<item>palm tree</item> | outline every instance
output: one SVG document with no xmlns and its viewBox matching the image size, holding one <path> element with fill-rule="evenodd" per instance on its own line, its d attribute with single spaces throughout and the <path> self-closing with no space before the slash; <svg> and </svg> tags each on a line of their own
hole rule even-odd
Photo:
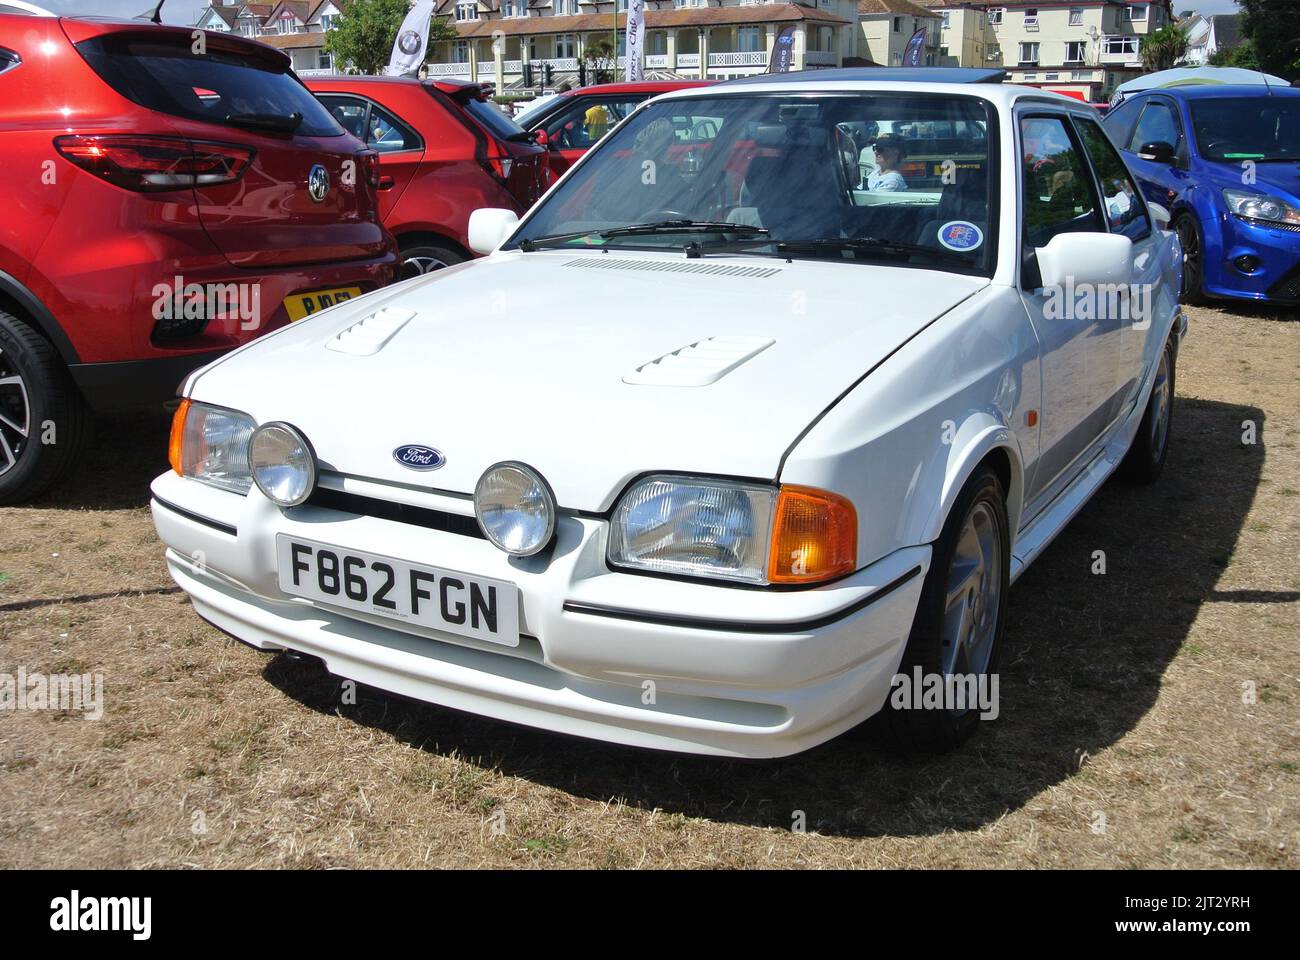
<svg viewBox="0 0 1300 960">
<path fill-rule="evenodd" d="M 1155 72 L 1171 68 L 1185 56 L 1188 46 L 1186 29 L 1171 24 L 1152 32 L 1141 45 L 1140 54 L 1144 69 L 1148 72 Z"/>
</svg>

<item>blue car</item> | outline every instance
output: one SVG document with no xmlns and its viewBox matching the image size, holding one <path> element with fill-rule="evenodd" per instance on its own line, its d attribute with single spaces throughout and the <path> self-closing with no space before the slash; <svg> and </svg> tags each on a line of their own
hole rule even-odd
<svg viewBox="0 0 1300 960">
<path fill-rule="evenodd" d="M 1184 250 L 1182 302 L 1197 303 L 1209 298 L 1230 298 L 1300 305 L 1300 89 L 1265 85 L 1235 86 L 1206 84 L 1139 91 L 1111 110 L 1103 123 L 1150 201 L 1168 209 Z"/>
</svg>

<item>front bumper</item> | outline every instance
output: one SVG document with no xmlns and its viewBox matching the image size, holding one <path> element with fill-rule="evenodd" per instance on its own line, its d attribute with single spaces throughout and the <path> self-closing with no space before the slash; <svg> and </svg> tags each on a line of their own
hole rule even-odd
<svg viewBox="0 0 1300 960">
<path fill-rule="evenodd" d="M 1203 232 L 1206 240 L 1202 284 L 1204 293 L 1212 297 L 1243 299 L 1283 304 L 1300 304 L 1300 230 L 1271 225 L 1224 214 L 1216 221 L 1203 223 Z M 1249 271 L 1242 270 L 1236 262 L 1243 257 L 1252 257 L 1254 262 Z"/>
<path fill-rule="evenodd" d="M 262 650 L 289 649 L 321 658 L 331 673 L 398 694 L 510 722 L 623 744 L 684 752 L 758 758 L 794 754 L 836 736 L 878 711 L 884 703 L 910 630 L 930 554 L 928 545 L 903 549 L 843 580 L 820 588 L 787 592 L 740 589 L 611 572 L 604 564 L 606 522 L 596 518 L 562 516 L 553 552 L 529 559 L 510 558 L 485 540 L 385 519 L 307 506 L 283 512 L 254 489 L 247 497 L 235 496 L 168 473 L 153 482 L 153 515 L 172 577 L 190 594 L 197 613 L 228 633 Z M 333 609 L 279 591 L 274 539 L 279 532 L 516 583 L 519 587 L 521 644 L 513 648 Z M 451 511 L 470 513 L 469 502 L 426 495 Z"/>
</svg>

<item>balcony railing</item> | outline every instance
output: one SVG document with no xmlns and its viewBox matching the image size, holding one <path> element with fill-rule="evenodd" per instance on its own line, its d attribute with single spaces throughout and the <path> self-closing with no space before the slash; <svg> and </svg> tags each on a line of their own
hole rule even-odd
<svg viewBox="0 0 1300 960">
<path fill-rule="evenodd" d="M 428 77 L 463 76 L 468 76 L 470 71 L 470 64 L 466 62 L 447 62 L 443 63 L 426 63 L 426 71 Z"/>
<path fill-rule="evenodd" d="M 765 51 L 735 51 L 733 52 L 709 53 L 709 67 L 715 67 L 765 65 L 767 58 Z"/>
<path fill-rule="evenodd" d="M 698 68 L 700 65 L 700 54 L 698 53 L 681 53 L 676 56 L 676 64 L 678 68 Z"/>
<path fill-rule="evenodd" d="M 670 67 L 670 59 L 668 55 L 663 54 L 657 55 L 646 55 L 645 60 L 645 66 L 648 68 L 658 68 L 662 69 Z"/>
</svg>

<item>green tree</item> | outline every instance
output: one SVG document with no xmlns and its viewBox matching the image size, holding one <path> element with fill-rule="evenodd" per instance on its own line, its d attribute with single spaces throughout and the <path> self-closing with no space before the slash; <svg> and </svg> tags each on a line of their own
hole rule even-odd
<svg viewBox="0 0 1300 960">
<path fill-rule="evenodd" d="M 1186 55 L 1188 43 L 1186 29 L 1171 24 L 1150 33 L 1141 45 L 1140 53 L 1144 69 L 1148 72 L 1160 71 L 1171 68 Z"/>
<path fill-rule="evenodd" d="M 1236 67 L 1253 70 L 1261 69 L 1253 41 L 1246 39 L 1233 47 L 1217 50 L 1208 58 L 1209 65 L 1213 66 Z"/>
<path fill-rule="evenodd" d="M 430 46 L 436 42 L 447 41 L 453 41 L 459 39 L 458 31 L 448 18 L 441 18 L 435 17 L 431 22 L 429 41 Z"/>
<path fill-rule="evenodd" d="M 342 7 L 343 11 L 335 25 L 326 35 L 324 49 L 333 56 L 336 64 L 347 65 L 363 74 L 379 73 L 389 62 L 394 41 L 409 7 L 409 0 L 352 0 Z"/>
<path fill-rule="evenodd" d="M 1237 0 L 1242 16 L 1242 36 L 1252 42 L 1260 70 L 1285 77 L 1289 82 L 1300 78 L 1300 25 L 1295 0 Z"/>
<path fill-rule="evenodd" d="M 613 82 L 617 63 L 615 47 L 612 41 L 608 39 L 600 38 L 587 43 L 584 50 L 584 59 L 592 75 L 588 79 L 588 83 L 606 83 Z"/>
</svg>

